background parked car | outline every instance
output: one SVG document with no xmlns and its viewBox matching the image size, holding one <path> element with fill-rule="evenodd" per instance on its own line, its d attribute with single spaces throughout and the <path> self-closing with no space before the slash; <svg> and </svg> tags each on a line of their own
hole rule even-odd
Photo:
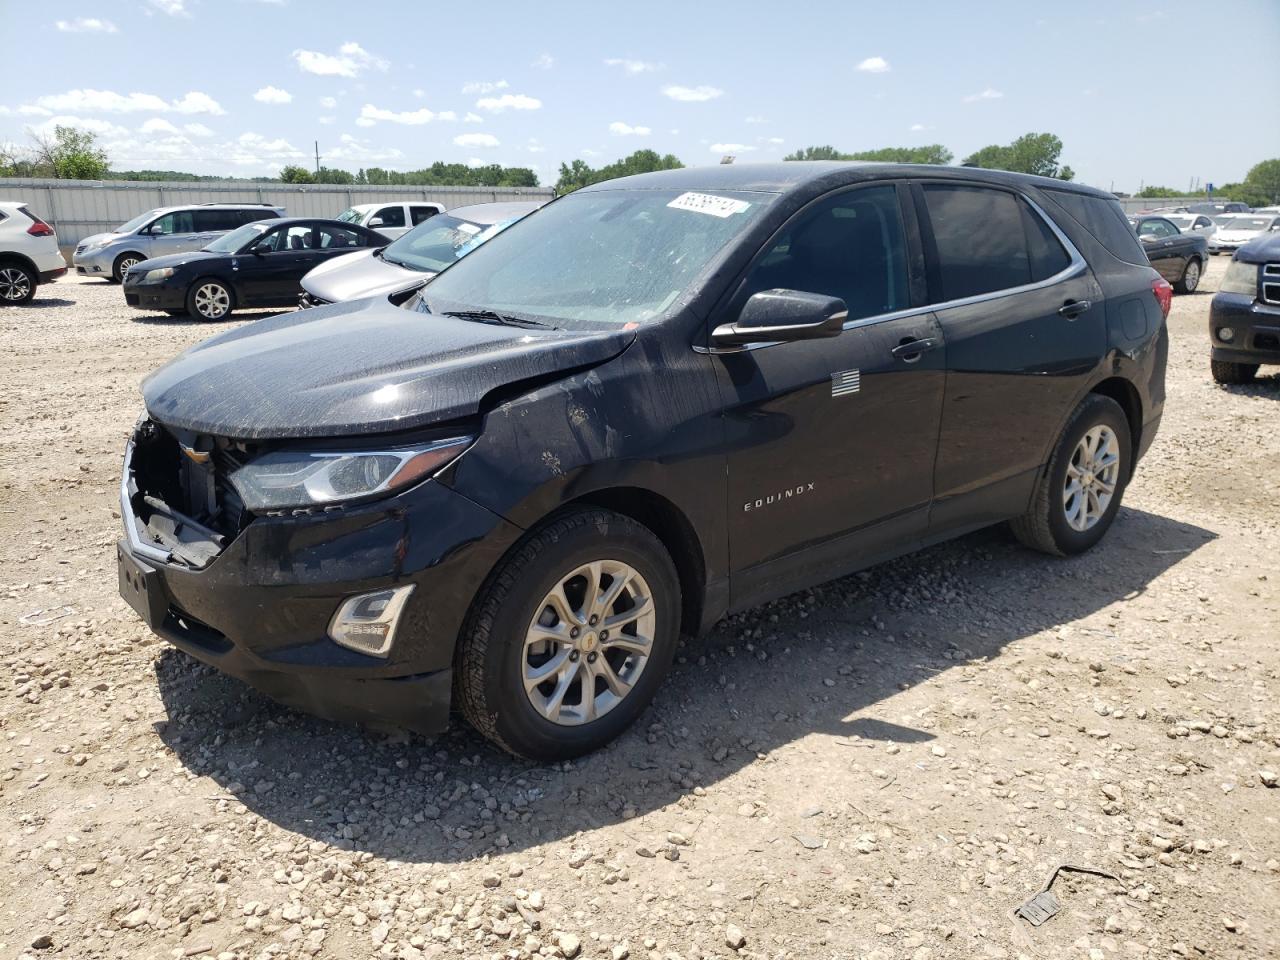
<svg viewBox="0 0 1280 960">
<path fill-rule="evenodd" d="M 51 282 L 66 273 L 68 267 L 58 248 L 56 233 L 52 227 L 30 211 L 25 203 L 20 201 L 0 201 L 0 305 L 24 304 L 31 301 L 39 284 Z"/>
<path fill-rule="evenodd" d="M 1215 254 L 1224 252 L 1231 253 L 1250 241 L 1271 231 L 1280 231 L 1280 215 L 1248 213 L 1250 214 L 1231 214 L 1221 218 L 1215 218 L 1217 230 L 1209 245 L 1210 252 Z"/>
<path fill-rule="evenodd" d="M 1129 219 L 1151 264 L 1180 293 L 1191 293 L 1197 288 L 1206 262 L 1209 241 L 1202 235 L 1181 232 L 1169 217 L 1144 215 Z"/>
<path fill-rule="evenodd" d="M 376 230 L 388 238 L 396 239 L 426 220 L 445 211 L 444 206 L 438 203 L 419 201 L 372 203 L 354 205 L 339 215 L 336 219 L 343 222 L 355 223 Z"/>
<path fill-rule="evenodd" d="M 1251 208 L 1242 202 L 1234 201 L 1205 201 L 1191 204 L 1183 208 L 1184 212 L 1199 213 L 1204 213 L 1211 216 L 1218 213 L 1248 213 Z"/>
<path fill-rule="evenodd" d="M 1189 213 L 1166 213 L 1162 215 L 1176 226 L 1181 233 L 1201 235 L 1207 239 L 1212 236 L 1216 229 L 1214 222 L 1208 215 Z"/>
<path fill-rule="evenodd" d="M 77 246 L 73 255 L 73 264 L 78 275 L 97 276 L 119 283 L 131 267 L 147 259 L 201 249 L 219 237 L 250 222 L 284 216 L 284 208 L 263 204 L 241 203 L 209 203 L 153 209 L 133 218 L 111 232 L 88 237 Z"/>
<path fill-rule="evenodd" d="M 1210 322 L 1212 376 L 1219 384 L 1242 384 L 1253 380 L 1260 365 L 1280 365 L 1280 232 L 1263 234 L 1236 252 L 1211 303 Z"/>
<path fill-rule="evenodd" d="M 286 218 L 250 223 L 214 241 L 202 251 L 155 258 L 135 265 L 124 278 L 126 304 L 142 309 L 163 311 L 172 315 L 188 315 L 212 321 L 225 319 L 236 308 L 294 305 L 297 301 L 302 276 L 325 259 L 346 255 L 355 249 L 386 245 L 386 237 L 358 225 L 331 220 Z"/>
<path fill-rule="evenodd" d="M 448 213 L 439 215 L 418 226 L 385 248 L 352 253 L 320 265 L 302 279 L 303 295 L 299 304 L 307 307 L 396 292 L 429 278 L 500 231 L 542 205 L 542 201 L 522 201 L 479 204 L 456 208 Z"/>
</svg>

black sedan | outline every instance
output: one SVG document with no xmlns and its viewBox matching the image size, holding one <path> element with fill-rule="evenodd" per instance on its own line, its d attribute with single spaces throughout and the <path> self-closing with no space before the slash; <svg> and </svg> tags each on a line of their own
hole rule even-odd
<svg viewBox="0 0 1280 960">
<path fill-rule="evenodd" d="M 127 304 L 143 310 L 160 310 L 174 316 L 188 315 L 205 321 L 225 320 L 235 308 L 293 306 L 301 293 L 300 278 L 325 261 L 360 249 L 385 246 L 389 238 L 359 225 L 324 219 L 282 218 L 249 223 L 229 233 L 199 251 L 165 256 L 140 262 L 125 275 L 123 287 Z"/>
<path fill-rule="evenodd" d="M 1151 264 L 1180 293 L 1191 293 L 1197 288 L 1207 259 L 1208 241 L 1203 235 L 1182 232 L 1173 222 L 1162 216 L 1140 215 L 1130 219 Z"/>
</svg>

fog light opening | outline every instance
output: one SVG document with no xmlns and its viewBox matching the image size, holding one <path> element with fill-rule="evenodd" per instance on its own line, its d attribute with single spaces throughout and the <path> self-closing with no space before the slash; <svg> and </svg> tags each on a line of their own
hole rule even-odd
<svg viewBox="0 0 1280 960">
<path fill-rule="evenodd" d="M 1233 342 L 1235 335 L 1234 329 L 1230 327 L 1220 327 L 1217 331 L 1218 338 L 1224 342 Z"/>
<path fill-rule="evenodd" d="M 337 644 L 367 655 L 382 657 L 388 656 L 394 640 L 400 616 L 407 601 L 414 589 L 414 583 L 350 597 L 339 606 L 329 626 L 329 636 Z"/>
</svg>

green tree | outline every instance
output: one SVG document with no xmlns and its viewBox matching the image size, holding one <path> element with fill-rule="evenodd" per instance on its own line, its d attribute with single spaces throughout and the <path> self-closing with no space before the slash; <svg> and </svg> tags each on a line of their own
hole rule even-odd
<svg viewBox="0 0 1280 960">
<path fill-rule="evenodd" d="M 660 155 L 653 150 L 643 149 L 599 169 L 593 169 L 582 160 L 576 159 L 570 164 L 561 163 L 558 181 L 555 188 L 557 193 L 562 195 L 591 184 L 620 177 L 662 170 L 683 168 L 682 162 L 672 154 Z"/>
<path fill-rule="evenodd" d="M 1154 199 L 1180 197 L 1186 194 L 1171 188 L 1160 186 L 1146 186 L 1135 195 L 1140 198 L 1156 198 Z"/>
<path fill-rule="evenodd" d="M 844 156 L 840 159 L 881 162 L 947 165 L 953 160 L 953 153 L 941 144 L 932 144 L 914 147 L 891 147 L 853 153 Z"/>
<path fill-rule="evenodd" d="M 322 166 L 313 178 L 314 182 L 318 183 L 350 185 L 355 183 L 356 177 L 347 170 L 330 168 Z M 307 182 L 305 181 L 293 181 L 297 182 Z"/>
<path fill-rule="evenodd" d="M 1259 206 L 1280 203 L 1280 157 L 1263 161 L 1253 166 L 1248 172 L 1244 182 L 1245 187 L 1264 198 L 1264 202 L 1250 205 Z"/>
<path fill-rule="evenodd" d="M 831 145 L 805 147 L 783 157 L 783 161 L 843 160 L 852 159 L 849 155 L 843 154 Z"/>
<path fill-rule="evenodd" d="M 287 165 L 280 171 L 279 178 L 282 182 L 303 184 L 315 182 L 314 175 L 305 168 L 297 165 Z"/>
<path fill-rule="evenodd" d="M 1070 167 L 1060 167 L 1058 162 L 1063 146 L 1062 141 L 1055 135 L 1048 133 L 1027 133 L 1007 145 L 987 145 L 961 161 L 966 166 L 998 169 L 1069 180 L 1074 174 Z"/>
<path fill-rule="evenodd" d="M 104 178 L 110 168 L 106 152 L 96 145 L 97 138 L 94 133 L 68 126 L 56 125 L 52 136 L 45 134 L 32 135 L 36 156 L 35 163 L 44 171 L 42 175 L 63 179 L 100 180 Z"/>
</svg>

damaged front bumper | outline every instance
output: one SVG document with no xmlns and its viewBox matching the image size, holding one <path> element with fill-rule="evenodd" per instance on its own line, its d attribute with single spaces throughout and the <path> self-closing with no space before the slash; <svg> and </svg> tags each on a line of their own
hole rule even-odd
<svg viewBox="0 0 1280 960">
<path fill-rule="evenodd" d="M 280 702 L 326 718 L 401 727 L 429 735 L 447 726 L 455 643 L 472 596 L 489 571 L 520 533 L 519 529 L 432 479 L 389 499 L 352 508 L 311 515 L 253 517 L 235 534 L 218 533 L 138 488 L 134 443 L 127 446 L 120 496 L 125 535 L 118 543 L 119 591 L 154 633 L 197 659 L 246 682 Z M 328 634 L 336 610 L 350 597 L 411 582 L 414 586 L 387 656 L 371 656 L 339 645 Z"/>
</svg>

